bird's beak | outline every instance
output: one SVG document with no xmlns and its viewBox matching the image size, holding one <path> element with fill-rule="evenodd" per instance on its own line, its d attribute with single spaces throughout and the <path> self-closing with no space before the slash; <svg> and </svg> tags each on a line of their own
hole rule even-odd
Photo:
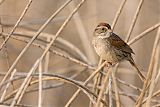
<svg viewBox="0 0 160 107">
<path fill-rule="evenodd" d="M 99 29 L 97 28 L 96 28 L 95 31 Z"/>
</svg>

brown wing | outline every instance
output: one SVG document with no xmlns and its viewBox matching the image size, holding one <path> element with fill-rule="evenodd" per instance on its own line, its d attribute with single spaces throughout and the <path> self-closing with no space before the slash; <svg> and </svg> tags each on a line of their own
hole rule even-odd
<svg viewBox="0 0 160 107">
<path fill-rule="evenodd" d="M 129 45 L 124 42 L 120 37 L 112 32 L 110 33 L 111 35 L 108 39 L 112 46 L 113 46 L 119 50 L 121 50 L 128 53 L 133 53 L 134 54 L 133 50 L 131 49 Z"/>
</svg>

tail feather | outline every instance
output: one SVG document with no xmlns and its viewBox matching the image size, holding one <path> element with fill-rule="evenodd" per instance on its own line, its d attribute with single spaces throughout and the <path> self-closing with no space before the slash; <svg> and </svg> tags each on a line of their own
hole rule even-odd
<svg viewBox="0 0 160 107">
<path fill-rule="evenodd" d="M 146 78 L 139 69 L 134 62 L 135 61 L 130 60 L 132 61 L 129 61 L 132 66 L 136 69 L 138 75 L 142 81 L 146 80 Z"/>
</svg>

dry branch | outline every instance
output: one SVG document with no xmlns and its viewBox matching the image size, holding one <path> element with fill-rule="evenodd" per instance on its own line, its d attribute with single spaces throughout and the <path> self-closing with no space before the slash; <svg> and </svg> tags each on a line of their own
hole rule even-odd
<svg viewBox="0 0 160 107">
<path fill-rule="evenodd" d="M 12 71 L 22 56 L 24 54 L 34 41 L 39 35 L 47 26 L 56 15 L 65 7 L 67 6 L 65 5 L 67 5 L 73 0 L 69 0 L 61 6 L 55 13 L 54 12 L 50 18 L 48 18 L 48 19 L 41 27 L 36 33 L 26 46 L 25 46 L 19 55 L 15 60 L 9 69 L 6 74 L 3 78 L 0 83 L 0 91 L 2 87 L 3 86 L 1 86 L 5 80 L 6 80 L 8 76 Z"/>
<path fill-rule="evenodd" d="M 160 35 L 157 35 L 155 39 L 154 46 L 153 47 L 152 54 L 149 67 L 147 75 L 147 78 L 145 82 L 144 80 L 144 83 L 142 91 L 136 103 L 136 107 L 140 107 L 144 96 L 149 84 L 150 84 L 150 79 L 152 75 L 153 71 L 153 67 L 155 60 L 155 55 L 158 43 L 160 36 Z"/>
<path fill-rule="evenodd" d="M 86 80 L 83 84 L 83 85 L 87 85 L 92 78 L 105 66 L 107 62 L 105 62 L 101 64 L 102 65 L 98 67 Z M 65 107 L 69 107 L 74 100 L 76 98 L 80 91 L 80 89 L 78 89 L 70 99 L 65 106 Z"/>
<path fill-rule="evenodd" d="M 32 2 L 32 0 L 29 0 L 25 8 L 19 18 L 15 25 L 11 31 L 8 35 L 6 39 L 5 37 L 5 40 L 3 42 L 0 47 L 0 52 L 5 45 L 11 36 L 18 26 L 24 17 L 30 6 Z"/>
</svg>

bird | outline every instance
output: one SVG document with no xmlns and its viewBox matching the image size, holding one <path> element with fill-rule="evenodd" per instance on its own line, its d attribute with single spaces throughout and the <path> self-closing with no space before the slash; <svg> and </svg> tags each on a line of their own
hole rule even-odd
<svg viewBox="0 0 160 107">
<path fill-rule="evenodd" d="M 132 54 L 135 54 L 129 45 L 120 38 L 117 34 L 113 33 L 113 32 L 110 25 L 108 23 L 102 22 L 98 24 L 98 25 L 95 29 L 93 35 L 92 44 L 95 50 L 99 57 L 106 61 L 107 61 L 108 64 L 114 65 L 121 62 L 125 60 L 129 61 L 132 66 L 136 69 L 138 75 L 142 81 L 146 80 L 145 76 L 143 75 L 135 63 L 132 57 Z"/>
</svg>

